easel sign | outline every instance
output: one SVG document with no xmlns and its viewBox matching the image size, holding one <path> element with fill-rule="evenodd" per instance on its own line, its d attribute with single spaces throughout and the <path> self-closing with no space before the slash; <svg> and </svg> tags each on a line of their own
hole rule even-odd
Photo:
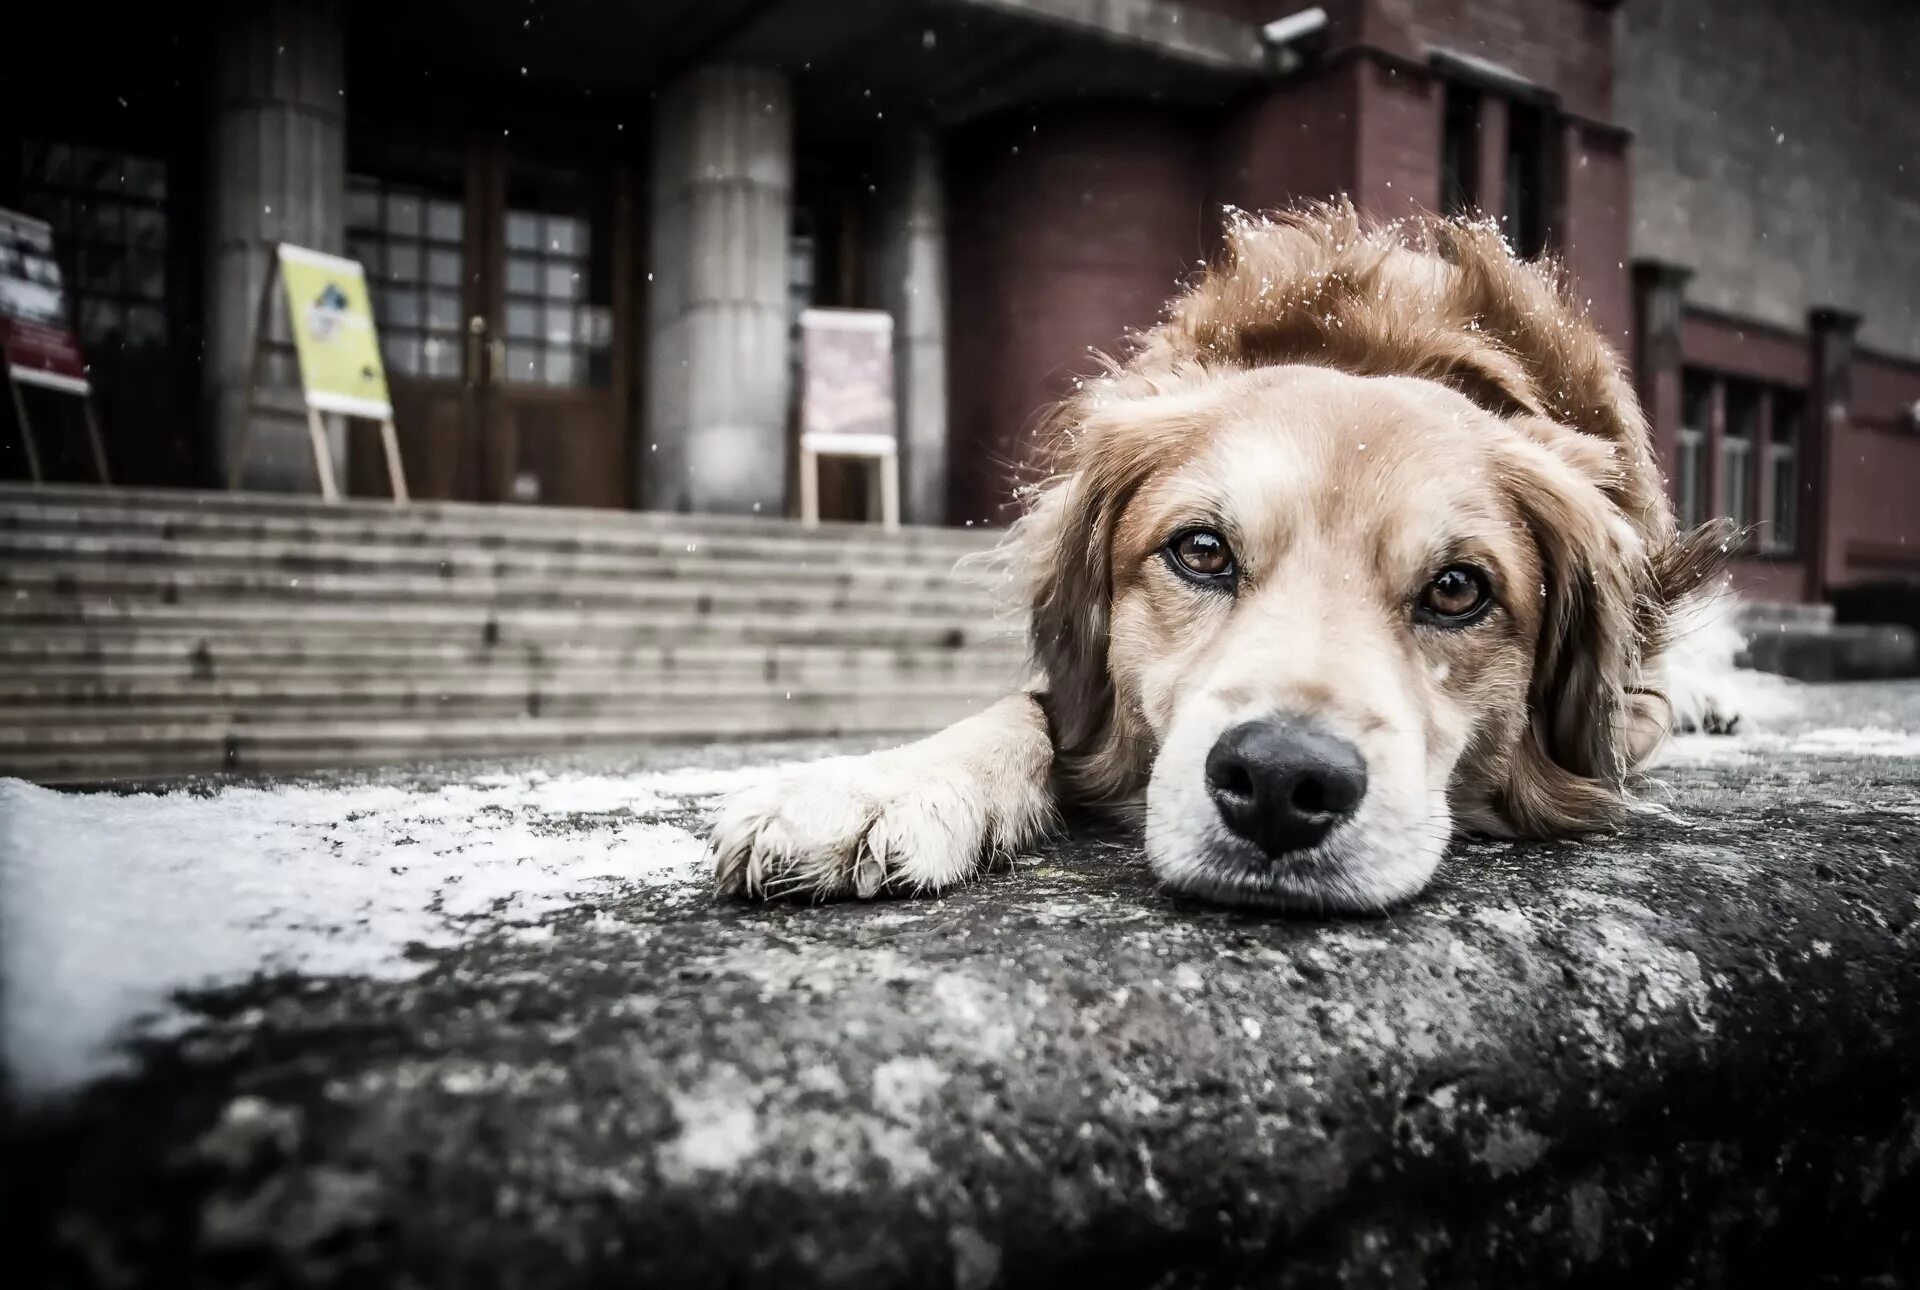
<svg viewBox="0 0 1920 1290">
<path fill-rule="evenodd" d="M 404 505 L 410 499 L 392 418 L 392 409 L 363 267 L 356 261 L 281 243 L 260 300 L 246 394 L 247 422 L 256 414 L 275 410 L 258 403 L 258 389 L 271 331 L 273 303 L 277 293 L 285 304 L 298 360 L 304 408 L 318 477 L 325 500 L 337 501 L 340 497 L 322 416 L 329 414 L 378 422 L 394 500 Z M 245 452 L 246 424 L 230 463 L 230 487 L 237 487 Z"/>
<path fill-rule="evenodd" d="M 54 257 L 51 225 L 41 220 L 0 208 L 0 344 L 9 389 L 32 481 L 42 483 L 42 469 L 21 387 L 28 384 L 80 398 L 97 471 L 102 484 L 109 482 L 105 451 L 93 409 L 87 367 L 72 326 L 60 270 Z"/>
<path fill-rule="evenodd" d="M 800 482 L 802 521 L 810 527 L 819 524 L 819 459 L 823 456 L 855 457 L 870 461 L 879 475 L 884 527 L 896 530 L 900 525 L 897 421 L 894 395 L 893 320 L 889 312 L 873 310 L 810 308 L 801 313 Z"/>
</svg>

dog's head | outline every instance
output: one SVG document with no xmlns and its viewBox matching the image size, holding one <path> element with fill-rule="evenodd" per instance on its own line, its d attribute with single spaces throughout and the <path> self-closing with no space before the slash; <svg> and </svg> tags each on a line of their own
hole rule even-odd
<svg viewBox="0 0 1920 1290">
<path fill-rule="evenodd" d="M 1456 823 L 1507 834 L 1588 829 L 1612 817 L 1625 775 L 1664 734 L 1664 708 L 1643 677 L 1671 606 L 1705 578 L 1721 545 L 1717 532 L 1676 538 L 1639 412 L 1610 352 L 1543 269 L 1514 260 L 1491 230 L 1437 221 L 1405 232 L 1363 229 L 1347 209 L 1234 227 L 1226 264 L 1196 286 L 1128 362 L 1063 406 L 1060 469 L 1019 528 L 1017 545 L 1031 578 L 1034 648 L 1048 681 L 1061 774 L 1073 796 L 1109 802 L 1145 796 L 1147 854 L 1169 886 L 1238 903 L 1345 909 L 1381 908 L 1425 886 Z"/>
</svg>

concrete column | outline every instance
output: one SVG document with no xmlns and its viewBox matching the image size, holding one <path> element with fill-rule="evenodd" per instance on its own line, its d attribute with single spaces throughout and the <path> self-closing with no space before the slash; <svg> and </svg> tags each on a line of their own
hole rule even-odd
<svg viewBox="0 0 1920 1290">
<path fill-rule="evenodd" d="M 1852 366 L 1860 315 L 1836 308 L 1815 308 L 1808 315 L 1812 383 L 1807 397 L 1808 442 L 1804 449 L 1812 475 L 1809 556 L 1810 593 L 1814 600 L 1825 600 L 1831 588 L 1845 577 L 1845 526 L 1841 516 L 1843 468 L 1841 462 L 1850 419 Z"/>
<path fill-rule="evenodd" d="M 208 206 L 209 244 L 204 369 L 221 481 L 245 415 L 245 390 L 259 299 L 272 267 L 274 246 L 282 241 L 332 253 L 342 250 L 345 176 L 344 11 L 338 0 L 228 0 L 214 24 L 217 45 L 213 62 Z M 293 418 L 256 418 L 249 434 L 242 484 L 251 488 L 306 491 L 316 489 L 308 430 Z M 289 350 L 270 363 L 264 381 L 279 402 L 297 408 L 298 373 Z M 345 428 L 333 426 L 335 477 L 345 480 Z M 282 345 L 290 342 L 284 308 L 273 312 L 273 335 Z"/>
<path fill-rule="evenodd" d="M 1687 283 L 1694 272 L 1686 266 L 1645 259 L 1634 264 L 1635 324 L 1634 373 L 1639 397 L 1649 424 L 1656 458 L 1670 481 L 1677 474 L 1679 433 L 1682 417 L 1683 359 L 1681 337 Z"/>
<path fill-rule="evenodd" d="M 880 222 L 883 241 L 880 249 L 880 303 L 894 318 L 895 390 L 900 422 L 903 516 L 908 523 L 935 525 L 946 522 L 948 477 L 946 310 L 947 306 L 946 204 L 938 139 L 928 131 L 918 131 L 906 139 L 890 171 Z"/>
<path fill-rule="evenodd" d="M 637 494 L 651 510 L 784 514 L 787 508 L 790 327 L 788 289 L 793 177 L 793 113 L 788 80 L 774 69 L 721 64 L 699 69 L 661 92 L 655 113 L 646 366 L 647 404 Z"/>
</svg>

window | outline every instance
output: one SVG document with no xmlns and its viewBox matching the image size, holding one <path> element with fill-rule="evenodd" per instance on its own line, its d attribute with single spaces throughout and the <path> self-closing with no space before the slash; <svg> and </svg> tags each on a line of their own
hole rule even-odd
<svg viewBox="0 0 1920 1290">
<path fill-rule="evenodd" d="M 810 232 L 796 232 L 789 237 L 788 289 L 790 322 L 797 321 L 800 314 L 814 303 L 816 242 Z"/>
<path fill-rule="evenodd" d="M 165 162 L 157 157 L 67 143 L 27 140 L 21 147 L 23 206 L 52 226 L 55 249 L 75 307 L 78 334 L 91 357 L 111 349 L 163 349 L 168 342 L 167 293 L 167 174 Z"/>
<path fill-rule="evenodd" d="M 465 211 L 462 202 L 429 192 L 366 177 L 349 177 L 346 201 L 346 220 L 349 254 L 361 262 L 367 273 L 385 361 L 390 372 L 415 377 L 458 379 L 464 374 Z"/>
<path fill-rule="evenodd" d="M 814 304 L 816 279 L 815 268 L 817 244 L 807 212 L 797 211 L 794 229 L 789 235 L 788 278 L 788 294 L 789 306 L 788 327 L 789 343 L 788 348 L 789 388 L 796 400 L 802 383 L 801 354 L 799 323 L 800 315 Z"/>
<path fill-rule="evenodd" d="M 590 386 L 589 366 L 594 312 L 587 307 L 591 265 L 590 222 L 578 216 L 509 209 L 505 217 L 506 268 L 505 289 L 506 380 L 515 383 L 580 389 Z"/>
<path fill-rule="evenodd" d="M 1744 533 L 1757 519 L 1754 510 L 1755 488 L 1754 470 L 1759 441 L 1761 388 L 1750 383 L 1728 381 L 1725 386 L 1725 422 L 1721 450 L 1721 514 L 1732 520 Z"/>
<path fill-rule="evenodd" d="M 1768 523 L 1760 535 L 1762 548 L 1773 555 L 1793 555 L 1798 545 L 1800 502 L 1800 482 L 1799 461 L 1804 419 L 1805 399 L 1801 392 L 1781 389 L 1773 392 L 1772 425 L 1765 459 Z"/>
<path fill-rule="evenodd" d="M 1674 484 L 1676 509 L 1680 526 L 1685 529 L 1696 527 L 1706 520 L 1706 462 L 1710 431 L 1713 384 L 1711 378 L 1699 372 L 1689 371 L 1684 374 L 1682 420 L 1679 435 L 1679 450 Z"/>
<path fill-rule="evenodd" d="M 1441 179 L 1443 212 L 1450 215 L 1471 212 L 1479 207 L 1480 93 L 1466 86 L 1450 82 L 1445 86 L 1444 97 Z"/>
<path fill-rule="evenodd" d="M 1799 390 L 1690 369 L 1683 372 L 1682 413 L 1674 486 L 1676 515 L 1683 527 L 1694 527 L 1716 513 L 1735 522 L 1755 549 L 1770 556 L 1789 556 L 1798 549 L 1801 513 L 1800 445 L 1804 431 L 1805 395 Z M 1720 403 L 1721 426 L 1713 426 L 1716 401 Z M 1717 491 L 1711 510 L 1707 501 L 1710 489 Z"/>
<path fill-rule="evenodd" d="M 1509 104 L 1504 220 L 1506 236 L 1521 256 L 1536 257 L 1546 250 L 1551 230 L 1552 170 L 1548 163 L 1554 133 L 1548 111 L 1537 105 L 1513 102 Z"/>
</svg>

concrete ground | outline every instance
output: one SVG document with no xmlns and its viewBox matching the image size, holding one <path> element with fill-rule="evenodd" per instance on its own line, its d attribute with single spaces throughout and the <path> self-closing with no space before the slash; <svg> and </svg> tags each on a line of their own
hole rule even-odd
<svg viewBox="0 0 1920 1290">
<path fill-rule="evenodd" d="M 639 756 L 188 787 L 164 795 L 66 794 L 0 782 L 0 1029 L 10 1086 L 0 1130 L 14 1257 L 33 1285 L 1023 1285 L 1089 1278 L 1108 1285 L 1909 1285 L 1920 1271 L 1920 682 L 1800 687 L 1764 731 L 1682 741 L 1619 834 L 1555 844 L 1461 843 L 1427 897 L 1386 919 L 1327 921 L 1245 916 L 1160 894 L 1127 837 L 1074 838 L 945 898 L 817 908 L 717 905 L 706 895 L 699 832 L 710 795 L 826 745 L 678 749 Z"/>
</svg>

